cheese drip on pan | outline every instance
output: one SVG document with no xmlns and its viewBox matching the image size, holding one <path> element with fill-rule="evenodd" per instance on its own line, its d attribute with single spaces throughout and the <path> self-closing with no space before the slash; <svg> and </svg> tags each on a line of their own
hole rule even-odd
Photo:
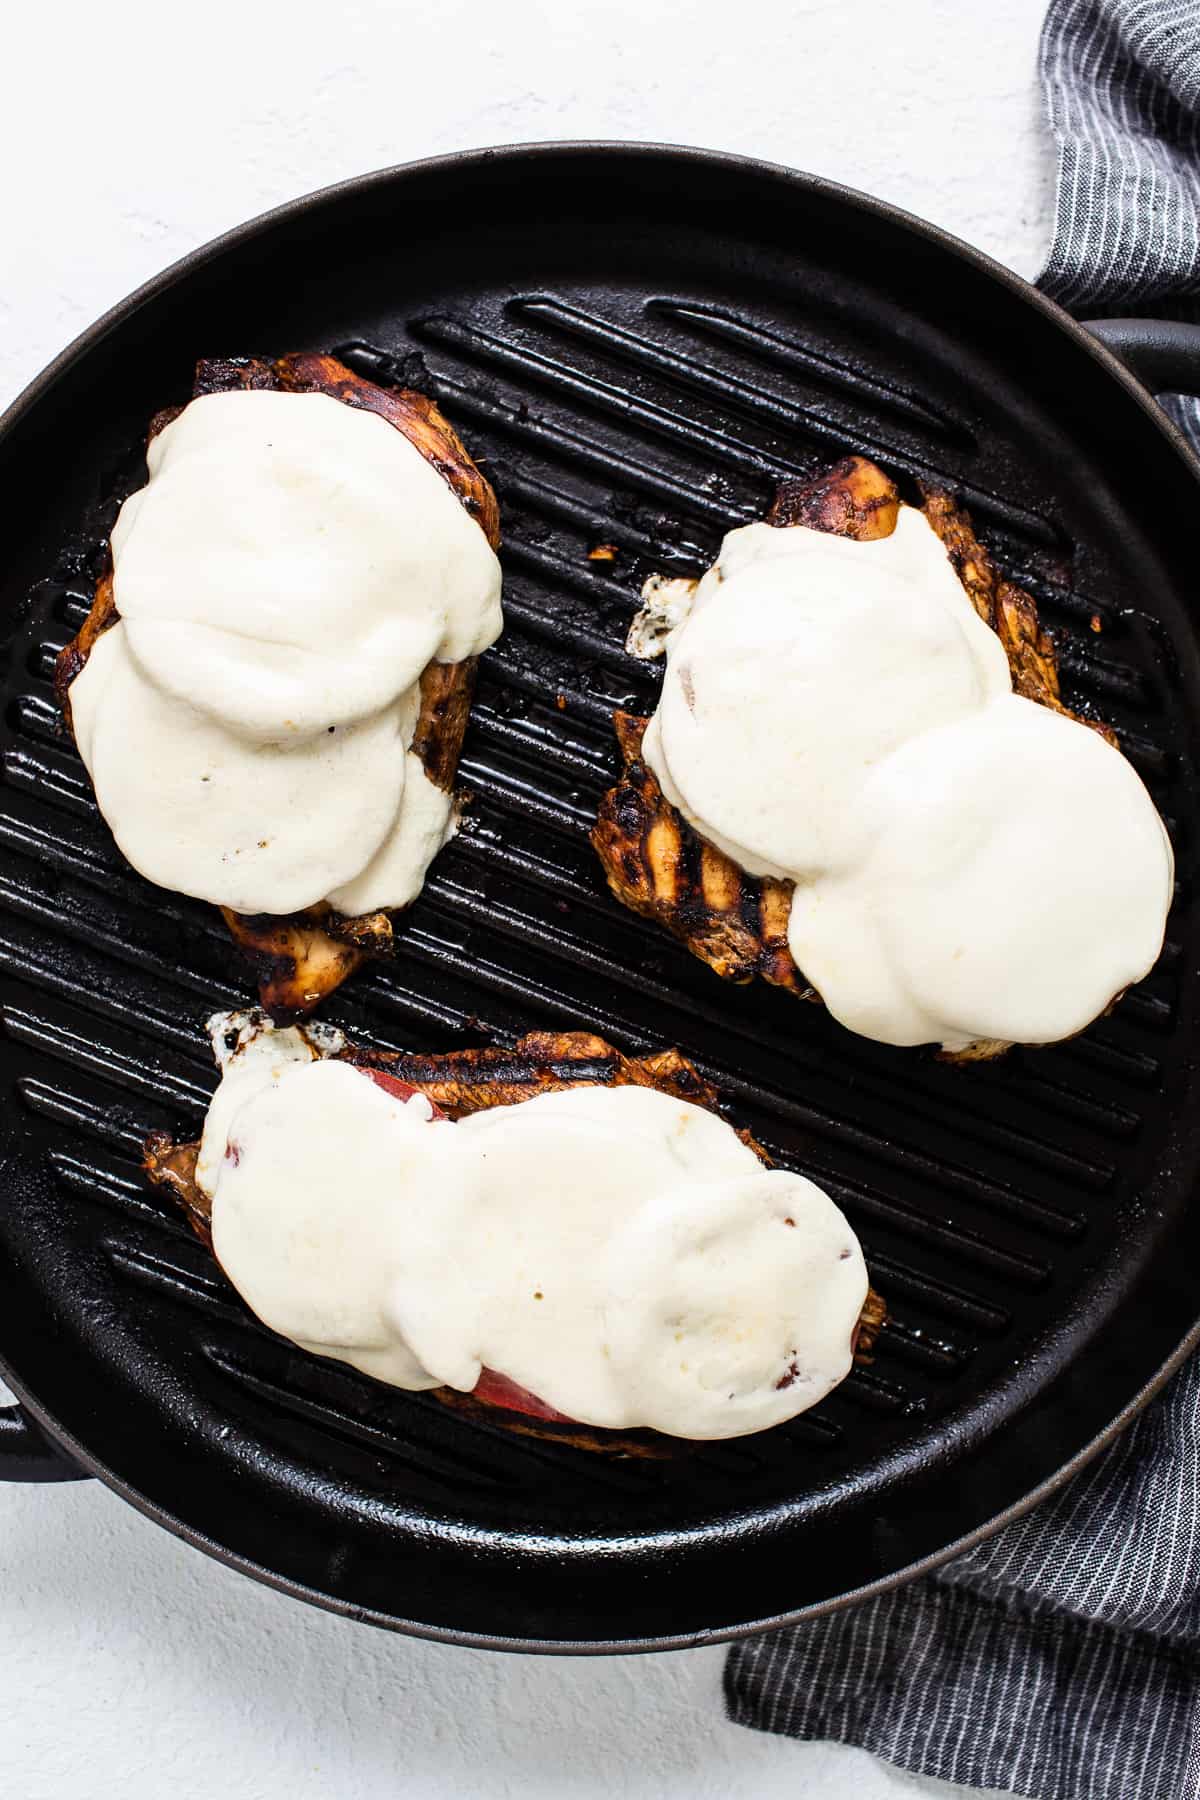
<svg viewBox="0 0 1200 1800">
<path fill-rule="evenodd" d="M 868 1280 L 860 1249 L 846 1218 L 819 1188 L 799 1175 L 767 1169 L 726 1123 L 709 1111 L 642 1086 L 574 1087 L 452 1121 L 435 1117 L 425 1096 L 397 1097 L 360 1068 L 326 1058 L 308 1032 L 244 1029 L 207 1116 L 196 1177 L 212 1201 L 213 1246 L 224 1270 L 257 1315 L 284 1337 L 400 1387 L 474 1389 L 484 1369 L 502 1375 L 572 1420 L 599 1427 L 648 1428 L 687 1438 L 716 1439 L 757 1431 L 808 1409 L 846 1376 Z M 222 1043 L 230 1022 L 217 1018 L 213 1040 Z"/>
<path fill-rule="evenodd" d="M 501 631 L 499 563 L 480 529 L 422 453 L 381 417 L 321 394 L 247 390 L 194 399 L 148 446 L 149 483 L 125 502 L 111 537 L 117 624 L 102 636 L 69 692 L 75 735 L 103 813 L 128 860 L 153 881 L 243 913 L 289 913 L 325 901 L 346 914 L 405 905 L 419 892 L 428 864 L 452 828 L 452 798 L 433 785 L 410 748 L 419 710 L 418 680 L 429 661 L 456 662 L 481 653 Z"/>
<path fill-rule="evenodd" d="M 893 535 L 864 543 L 801 527 L 748 526 L 731 532 L 666 644 L 668 662 L 660 704 L 645 734 L 644 754 L 666 797 L 697 831 L 750 873 L 793 880 L 788 943 L 796 963 L 840 1022 L 866 1036 L 899 1046 L 933 1042 L 955 1051 L 982 1040 L 1046 1043 L 1076 1034 L 1152 967 L 1159 954 L 1172 893 L 1174 861 L 1163 824 L 1134 768 L 1093 729 L 1015 694 L 1002 643 L 976 613 L 932 527 L 919 511 L 902 505 Z"/>
</svg>

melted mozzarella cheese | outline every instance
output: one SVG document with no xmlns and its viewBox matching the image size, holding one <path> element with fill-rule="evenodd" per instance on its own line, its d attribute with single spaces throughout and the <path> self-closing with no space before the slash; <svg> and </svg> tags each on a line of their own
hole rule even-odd
<svg viewBox="0 0 1200 1800">
<path fill-rule="evenodd" d="M 1114 995 L 1144 976 L 1159 954 L 1170 893 L 1171 852 L 1163 826 L 1132 766 L 1095 732 L 1015 695 L 980 722 L 972 717 L 915 738 L 882 765 L 859 796 L 867 853 L 848 875 L 796 887 L 788 937 L 797 960 L 844 1024 L 867 1035 L 909 1045 L 936 1040 L 956 1049 L 980 1039 L 1041 1044 L 1066 1038 L 1105 1010 Z"/>
<path fill-rule="evenodd" d="M 401 1100 L 346 1063 L 319 1060 L 298 1032 L 248 1036 L 229 1061 L 205 1129 L 198 1177 L 212 1196 L 214 1246 L 224 1269 L 255 1312 L 283 1336 L 403 1387 L 474 1387 L 484 1369 L 504 1375 L 570 1418 L 603 1427 L 647 1427 L 689 1438 L 720 1438 L 765 1428 L 811 1406 L 849 1372 L 852 1336 L 868 1287 L 861 1251 L 844 1217 L 822 1191 L 798 1175 L 766 1169 L 730 1127 L 708 1111 L 649 1089 L 579 1087 L 475 1115 L 455 1124 L 434 1118 L 424 1097 Z"/>
<path fill-rule="evenodd" d="M 452 807 L 410 750 L 419 707 L 418 677 L 430 660 L 457 661 L 480 653 L 501 631 L 499 563 L 482 533 L 437 471 L 405 437 L 379 416 L 318 394 L 241 391 L 196 399 L 149 445 L 149 483 L 125 503 L 113 532 L 114 598 L 121 622 L 102 636 L 70 691 L 76 738 L 105 816 L 128 859 L 152 880 L 242 912 L 287 913 L 328 900 L 338 911 L 406 905 L 420 889 L 429 862 L 450 832 Z"/>
<path fill-rule="evenodd" d="M 406 778 L 405 718 L 399 706 L 287 745 L 247 742 L 185 702 L 169 697 L 148 681 L 128 651 L 123 622 L 101 636 L 71 691 L 78 747 L 92 778 L 98 804 L 121 850 L 132 864 L 161 885 L 210 899 L 244 913 L 287 913 L 311 906 L 356 877 L 391 833 L 402 804 Z"/>
<path fill-rule="evenodd" d="M 434 784 L 420 759 L 411 749 L 407 752 L 402 804 L 390 831 L 371 860 L 349 881 L 328 893 L 329 903 L 341 914 L 354 917 L 382 908 L 400 908 L 409 905 L 421 891 L 428 867 L 455 831 L 454 797 Z"/>
<path fill-rule="evenodd" d="M 266 1027 L 265 1017 L 257 1008 L 244 1013 L 215 1014 L 206 1023 L 222 1078 L 207 1110 L 194 1176 L 204 1192 L 211 1194 L 228 1142 L 230 1121 L 243 1102 L 277 1082 L 286 1066 L 336 1054 L 344 1045 L 344 1035 L 335 1027 L 311 1021 L 304 1026 L 275 1031 Z"/>
<path fill-rule="evenodd" d="M 730 534 L 721 557 L 722 582 L 701 585 L 691 617 L 668 642 L 669 675 L 648 736 L 647 761 L 663 768 L 688 820 L 704 820 L 705 833 L 752 872 L 778 875 L 824 868 L 836 855 L 857 788 L 870 770 L 914 733 L 962 716 L 1011 686 L 1004 648 L 975 613 L 936 538 L 919 513 L 905 508 L 892 537 L 864 544 L 808 530 L 752 525 Z M 847 707 L 848 677 L 870 696 L 870 704 Z"/>
<path fill-rule="evenodd" d="M 499 567 L 480 530 L 435 468 L 407 438 L 379 415 L 318 393 L 240 391 L 198 397 L 151 441 L 147 454 L 149 483 L 126 502 L 113 530 L 114 601 L 127 627 L 131 648 L 150 680 L 244 736 L 271 740 L 314 732 L 379 711 L 413 683 L 429 661 L 459 661 L 493 642 L 501 628 Z"/>
<path fill-rule="evenodd" d="M 897 1045 L 936 1042 L 955 1050 L 984 1039 L 1040 1043 L 1072 1036 L 1153 965 L 1161 946 L 1174 875 L 1170 845 L 1150 798 L 1132 767 L 1092 729 L 1013 694 L 1007 658 L 997 636 L 978 618 L 933 529 L 917 510 L 902 506 L 894 534 L 865 544 L 800 527 L 755 525 L 733 532 L 667 641 L 668 665 L 660 704 L 645 734 L 644 753 L 665 794 L 696 830 L 750 872 L 794 880 L 788 940 L 793 956 L 838 1019 L 862 1034 Z"/>
</svg>

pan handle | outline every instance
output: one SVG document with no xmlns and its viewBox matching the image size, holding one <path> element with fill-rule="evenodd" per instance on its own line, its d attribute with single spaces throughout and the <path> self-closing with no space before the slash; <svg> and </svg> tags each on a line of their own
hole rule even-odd
<svg viewBox="0 0 1200 1800">
<path fill-rule="evenodd" d="M 83 1479 L 88 1474 L 56 1448 L 18 1403 L 0 1407 L 0 1480 L 20 1482 L 45 1482 Z"/>
<path fill-rule="evenodd" d="M 1115 354 L 1152 393 L 1200 393 L 1200 325 L 1174 321 L 1133 318 L 1086 320 L 1083 327 Z"/>
</svg>

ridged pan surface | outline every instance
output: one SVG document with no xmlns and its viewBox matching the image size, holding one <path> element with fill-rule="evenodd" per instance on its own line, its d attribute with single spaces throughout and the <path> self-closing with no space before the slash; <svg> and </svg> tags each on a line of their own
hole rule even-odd
<svg viewBox="0 0 1200 1800">
<path fill-rule="evenodd" d="M 155 1516 L 244 1568 L 352 1614 L 460 1639 L 581 1647 L 687 1642 L 824 1606 L 938 1555 L 1049 1480 L 1131 1404 L 1193 1327 L 1199 1232 L 1189 1206 L 1197 1165 L 1194 771 L 1199 727 L 1194 476 L 1142 397 L 1019 285 L 935 235 L 834 189 L 733 160 L 613 147 L 469 156 L 351 185 L 237 235 L 122 312 L 45 383 L 0 444 L 6 499 L 0 881 L 4 1159 L 0 1173 L 0 1353 L 18 1388 L 93 1465 Z M 122 497 L 144 477 L 140 445 L 151 413 L 186 396 L 197 356 L 334 347 L 358 371 L 435 394 L 498 489 L 503 511 L 507 633 L 485 661 L 461 770 L 470 817 L 402 927 L 396 959 L 357 977 L 326 1011 L 364 1041 L 429 1050 L 509 1040 L 533 1026 L 593 1027 L 626 1049 L 679 1044 L 775 1156 L 821 1181 L 847 1210 L 893 1313 L 875 1359 L 814 1412 L 768 1434 L 649 1461 L 613 1461 L 515 1436 L 295 1352 L 254 1323 L 206 1253 L 138 1175 L 138 1145 L 152 1127 L 194 1130 L 214 1081 L 201 1021 L 248 992 L 215 912 L 142 882 L 116 852 L 50 701 L 50 665 L 87 608 L 98 551 Z M 762 514 L 781 475 L 815 471 L 850 449 L 962 493 L 996 558 L 1034 592 L 1057 642 L 1069 702 L 1111 720 L 1172 826 L 1181 886 L 1159 969 L 1078 1041 L 969 1070 L 862 1042 L 780 991 L 730 986 L 609 898 L 586 835 L 616 768 L 612 708 L 652 705 L 657 675 L 621 649 L 640 583 L 651 570 L 695 572 L 730 525 Z"/>
</svg>

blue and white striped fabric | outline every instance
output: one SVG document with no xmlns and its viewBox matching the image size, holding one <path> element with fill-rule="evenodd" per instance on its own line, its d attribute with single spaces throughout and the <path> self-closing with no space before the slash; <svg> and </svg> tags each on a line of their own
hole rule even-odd
<svg viewBox="0 0 1200 1800">
<path fill-rule="evenodd" d="M 733 1647 L 726 1666 L 726 1699 L 733 1720 L 762 1729 L 860 1745 L 909 1770 L 1043 1800 L 1200 1800 L 1200 1362 L 1192 1361 L 1116 1445 L 1051 1501 L 931 1577 L 850 1611 Z M 1041 285 L 1083 318 L 1139 312 L 1200 319 L 1200 0 L 1053 0 L 1043 31 L 1040 68 L 1060 158 L 1055 241 Z M 1200 399 L 1176 396 L 1167 407 L 1200 449 Z"/>
<path fill-rule="evenodd" d="M 1086 314 L 1102 305 L 1110 314 L 1165 298 L 1200 297 L 1200 9 L 1195 0 L 1054 0 L 1043 31 L 1040 64 L 1049 117 L 1059 150 L 1056 237 L 1039 285 L 1066 308 Z"/>
<path fill-rule="evenodd" d="M 1039 67 L 1058 151 L 1057 212 L 1054 242 L 1039 284 L 1054 300 L 1083 317 L 1141 314 L 1200 320 L 1200 0 L 1054 0 L 1043 29 Z M 1170 399 L 1167 409 L 1200 449 L 1200 398 Z"/>
</svg>

